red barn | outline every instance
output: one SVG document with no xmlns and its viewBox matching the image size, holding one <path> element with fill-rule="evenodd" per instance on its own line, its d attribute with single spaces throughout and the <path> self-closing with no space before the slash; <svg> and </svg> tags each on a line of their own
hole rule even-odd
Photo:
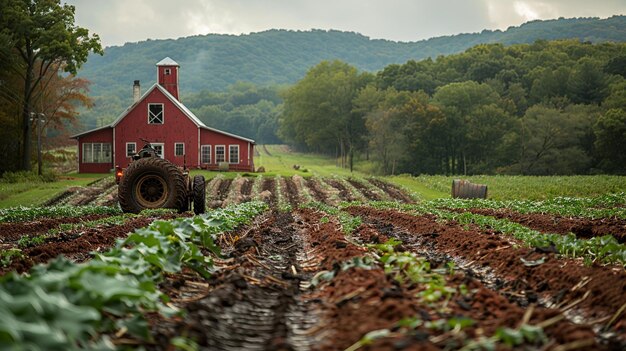
<svg viewBox="0 0 626 351">
<path fill-rule="evenodd" d="M 127 168 L 133 154 L 143 147 L 142 138 L 150 141 L 162 157 L 180 166 L 184 163 L 191 168 L 201 168 L 213 170 L 222 169 L 227 165 L 229 170 L 246 171 L 254 171 L 253 152 L 254 144 L 253 140 L 208 127 L 180 102 L 178 85 L 179 65 L 168 57 L 157 64 L 157 82 L 141 96 L 139 81 L 135 81 L 133 89 L 134 101 L 112 124 L 71 136 L 78 141 L 79 155 L 79 173 L 105 173 L 111 171 L 115 165 Z"/>
</svg>

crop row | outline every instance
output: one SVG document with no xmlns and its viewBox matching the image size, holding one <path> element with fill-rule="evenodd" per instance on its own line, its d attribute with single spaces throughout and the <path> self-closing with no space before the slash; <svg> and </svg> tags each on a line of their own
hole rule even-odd
<svg viewBox="0 0 626 351">
<path fill-rule="evenodd" d="M 546 213 L 564 216 L 571 216 L 587 218 L 615 218 L 626 219 L 626 193 L 622 192 L 620 193 L 610 194 L 588 198 L 557 197 L 552 199 L 541 201 L 515 200 L 507 200 L 503 201 L 479 199 L 437 199 L 432 202 L 436 207 L 458 209 L 481 208 L 499 209 L 504 208 L 516 211 L 522 213 Z"/>
<path fill-rule="evenodd" d="M 492 229 L 512 236 L 529 246 L 556 252 L 564 256 L 575 258 L 583 258 L 588 265 L 594 262 L 626 264 L 626 245 L 619 243 L 613 236 L 609 235 L 587 239 L 579 239 L 573 234 L 566 235 L 550 233 L 543 233 L 506 219 L 499 219 L 489 216 L 485 216 L 468 212 L 461 213 L 448 211 L 441 208 L 442 201 L 435 200 L 418 204 L 409 204 L 387 203 L 380 202 L 371 204 L 373 207 L 381 209 L 397 209 L 418 215 L 433 214 L 442 220 L 455 221 L 461 224 L 476 224 L 482 229 Z"/>
<path fill-rule="evenodd" d="M 466 351 L 496 349 L 498 345 L 513 347 L 525 344 L 542 345 L 549 341 L 543 330 L 546 325 L 532 325 L 526 322 L 515 328 L 499 326 L 491 337 L 483 335 L 471 339 L 462 329 L 475 325 L 476 321 L 468 317 L 460 315 L 453 315 L 447 306 L 453 300 L 458 300 L 475 293 L 464 284 L 453 283 L 457 266 L 451 261 L 434 269 L 427 258 L 408 251 L 397 251 L 398 246 L 403 243 L 395 238 L 380 244 L 365 244 L 369 251 L 367 255 L 353 258 L 337 266 L 343 271 L 354 268 L 371 269 L 379 266 L 389 278 L 401 286 L 417 286 L 419 291 L 416 296 L 417 302 L 424 308 L 434 311 L 438 318 L 434 319 L 418 316 L 400 319 L 390 328 L 374 330 L 367 333 L 362 338 L 346 349 L 346 351 L 354 351 L 371 344 L 380 339 L 414 335 L 419 329 L 429 330 L 441 336 L 429 338 L 432 343 L 444 342 Z M 360 217 L 354 217 L 338 208 L 319 203 L 308 203 L 307 207 L 323 212 L 330 216 L 335 216 L 341 225 L 348 238 L 361 223 Z M 338 271 L 322 271 L 316 274 L 311 281 L 311 285 L 316 286 L 323 282 L 332 280 L 337 272 Z M 358 240 L 351 239 L 351 241 L 358 244 Z M 444 339 L 441 335 L 448 336 Z"/>
<path fill-rule="evenodd" d="M 486 184 L 489 188 L 489 196 L 497 200 L 514 199 L 545 200 L 561 196 L 574 197 L 595 197 L 604 194 L 624 191 L 626 187 L 626 178 L 622 176 L 599 175 L 595 176 L 486 176 L 469 176 L 467 179 L 475 183 Z M 459 176 L 422 176 L 412 178 L 421 185 L 449 195 L 453 179 Z"/>
<path fill-rule="evenodd" d="M 41 207 L 24 207 L 20 206 L 4 209 L 0 209 L 0 223 L 5 222 L 15 222 L 33 220 L 41 218 L 74 217 L 80 217 L 88 215 L 100 214 L 105 215 L 118 215 L 123 212 L 117 207 L 93 206 L 63 206 Z"/>
<path fill-rule="evenodd" d="M 89 349 L 105 350 L 116 348 L 107 334 L 127 335 L 144 341 L 149 338 L 147 321 L 144 317 L 145 313 L 156 312 L 169 316 L 181 313 L 168 304 L 168 297 L 159 291 L 158 284 L 164 280 L 164 273 L 177 273 L 187 266 L 206 278 L 212 273 L 212 255 L 204 255 L 201 247 L 208 250 L 215 256 L 220 256 L 220 249 L 215 242 L 219 233 L 230 230 L 249 221 L 268 208 L 264 203 L 253 202 L 214 211 L 205 215 L 166 221 L 155 221 L 148 227 L 137 230 L 105 254 L 97 254 L 89 262 L 77 264 L 60 257 L 48 264 L 36 266 L 26 275 L 19 275 L 14 272 L 0 278 L 0 347 L 24 350 L 66 350 Z M 184 345 L 186 340 L 176 339 L 172 343 Z"/>
</svg>

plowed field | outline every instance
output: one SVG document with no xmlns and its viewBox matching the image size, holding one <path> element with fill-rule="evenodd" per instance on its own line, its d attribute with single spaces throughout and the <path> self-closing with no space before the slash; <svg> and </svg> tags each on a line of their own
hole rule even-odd
<svg viewBox="0 0 626 351">
<path fill-rule="evenodd" d="M 570 216 L 545 212 L 523 213 L 510 209 L 481 208 L 461 209 L 436 205 L 437 210 L 425 211 L 414 197 L 394 185 L 375 179 L 276 177 L 239 177 L 233 180 L 218 176 L 207 183 L 207 207 L 222 208 L 250 201 L 266 201 L 270 209 L 253 219 L 252 223 L 221 234 L 218 241 L 223 256 L 214 258 L 214 272 L 208 279 L 187 268 L 179 274 L 167 275 L 158 288 L 171 298 L 170 304 L 187 312 L 173 318 L 153 313 L 147 314 L 150 336 L 141 340 L 122 329 L 107 336 L 116 346 L 157 350 L 173 350 L 172 341 L 181 336 L 202 350 L 468 350 L 507 349 L 532 350 L 626 350 L 626 251 L 613 255 L 606 250 L 621 250 L 626 239 L 626 221 L 621 214 L 602 217 Z M 35 264 L 47 262 L 60 254 L 78 263 L 91 259 L 93 252 L 105 252 L 116 244 L 116 240 L 157 220 L 192 216 L 156 211 L 138 215 L 116 213 L 73 216 L 36 216 L 26 219 L 13 219 L 0 222 L 0 249 L 19 253 L 3 261 L 0 274 L 28 272 Z M 116 185 L 108 178 L 79 191 L 74 189 L 50 201 L 48 205 L 116 205 Z M 512 233 L 524 230 L 535 235 L 550 234 L 568 236 L 584 245 L 588 240 L 614 237 L 615 245 L 594 251 L 586 246 L 582 252 L 569 252 L 558 243 L 534 244 Z M 509 231 L 492 223 L 503 223 L 516 226 Z M 493 222 L 480 222 L 477 218 L 487 218 Z"/>
</svg>

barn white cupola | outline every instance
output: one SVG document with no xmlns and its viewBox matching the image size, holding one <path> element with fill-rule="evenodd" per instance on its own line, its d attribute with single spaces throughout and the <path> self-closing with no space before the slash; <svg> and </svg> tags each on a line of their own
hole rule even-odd
<svg viewBox="0 0 626 351">
<path fill-rule="evenodd" d="M 163 87 L 179 101 L 178 76 L 178 72 L 179 64 L 167 56 L 166 58 L 162 60 L 156 64 L 157 68 L 157 78 L 158 84 Z"/>
</svg>

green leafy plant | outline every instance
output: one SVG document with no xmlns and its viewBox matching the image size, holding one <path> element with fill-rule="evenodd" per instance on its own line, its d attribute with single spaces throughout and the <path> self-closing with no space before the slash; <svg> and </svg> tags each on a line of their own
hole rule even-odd
<svg viewBox="0 0 626 351">
<path fill-rule="evenodd" d="M 18 258 L 23 257 L 22 250 L 21 250 L 17 248 L 11 248 L 4 250 L 0 251 L 0 264 L 4 267 L 10 265 L 14 258 Z"/>
<path fill-rule="evenodd" d="M 0 209 L 0 222 L 15 222 L 31 220 L 39 218 L 74 217 L 80 217 L 94 214 L 113 215 L 117 215 L 122 213 L 120 209 L 116 207 L 92 206 L 66 206 L 44 207 L 19 207 Z"/>
<path fill-rule="evenodd" d="M 77 264 L 60 257 L 45 265 L 37 265 L 26 275 L 10 273 L 0 278 L 0 349 L 9 348 L 23 350 L 77 350 L 81 349 L 108 350 L 116 349 L 106 334 L 121 330 L 136 338 L 149 340 L 150 336 L 144 313 L 155 312 L 168 316 L 179 312 L 166 305 L 168 298 L 157 289 L 157 283 L 163 280 L 163 273 L 180 272 L 183 267 L 189 267 L 207 278 L 213 269 L 211 256 L 205 256 L 199 248 L 205 248 L 219 256 L 220 250 L 214 240 L 219 233 L 247 222 L 268 208 L 264 203 L 252 202 L 188 218 L 181 218 L 171 221 L 156 221 L 148 227 L 137 230 L 105 254 L 97 254 L 90 262 Z M 19 254 L 19 249 L 3 251 L 3 260 Z M 187 343 L 188 348 L 193 349 L 193 343 Z M 185 344 L 181 339 L 176 342 L 181 345 Z"/>
</svg>

